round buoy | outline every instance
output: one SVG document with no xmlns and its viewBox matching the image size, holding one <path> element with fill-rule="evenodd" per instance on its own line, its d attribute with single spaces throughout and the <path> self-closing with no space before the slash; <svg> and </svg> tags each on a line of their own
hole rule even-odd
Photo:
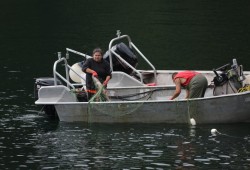
<svg viewBox="0 0 250 170">
<path fill-rule="evenodd" d="M 213 135 L 217 133 L 218 131 L 215 129 L 211 129 L 211 134 Z"/>
<path fill-rule="evenodd" d="M 196 122 L 194 118 L 191 118 L 190 120 L 190 124 L 194 126 L 196 125 Z"/>
</svg>

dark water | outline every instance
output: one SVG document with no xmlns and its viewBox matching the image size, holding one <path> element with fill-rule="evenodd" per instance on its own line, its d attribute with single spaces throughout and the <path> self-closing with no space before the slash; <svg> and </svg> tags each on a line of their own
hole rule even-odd
<svg viewBox="0 0 250 170">
<path fill-rule="evenodd" d="M 101 124 L 64 123 L 47 119 L 34 104 L 33 93 L 34 77 L 52 76 L 52 65 L 56 57 L 56 52 L 60 51 L 65 52 L 66 47 L 72 48 L 90 54 L 93 48 L 98 46 L 107 51 L 109 40 L 113 38 L 118 28 L 124 34 L 128 34 L 140 49 L 158 69 L 186 69 L 209 70 L 225 64 L 235 57 L 239 63 L 244 65 L 244 70 L 250 70 L 250 22 L 250 1 L 244 0 L 193 0 L 189 1 L 179 0 L 130 0 L 126 1 L 116 0 L 103 1 L 99 0 L 43 0 L 26 0 L 22 1 L 14 0 L 0 1 L 0 55 L 1 61 L 0 74 L 1 78 L 0 87 L 0 169 L 250 169 L 250 143 L 249 124 L 217 125 L 198 125 L 195 129 L 185 125 L 176 125 L 156 124 L 152 125 L 136 124 L 109 125 Z M 223 133 L 216 136 L 210 134 L 212 127 Z M 80 59 L 72 58 L 73 62 Z"/>
<path fill-rule="evenodd" d="M 98 124 L 85 125 L 81 123 L 70 123 L 54 122 L 36 114 L 26 114 L 13 118 L 3 118 L 1 121 L 1 152 L 0 165 L 1 169 L 249 169 L 250 164 L 249 149 L 250 136 L 248 132 L 249 125 L 245 124 L 237 125 L 214 125 L 200 126 L 193 128 L 186 125 L 142 124 L 110 125 Z M 215 127 L 223 134 L 212 136 L 209 131 Z"/>
</svg>

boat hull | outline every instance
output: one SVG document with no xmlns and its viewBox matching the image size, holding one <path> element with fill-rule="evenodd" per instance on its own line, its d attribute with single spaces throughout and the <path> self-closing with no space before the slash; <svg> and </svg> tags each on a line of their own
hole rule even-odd
<svg viewBox="0 0 250 170">
<path fill-rule="evenodd" d="M 250 122 L 250 92 L 243 92 L 245 93 L 240 93 L 222 96 L 184 100 L 177 100 L 173 101 L 165 100 L 154 101 L 114 102 L 96 102 L 92 103 L 84 102 L 69 102 L 67 103 L 63 102 L 55 104 L 55 107 L 60 120 L 68 122 L 77 121 L 92 123 L 189 123 L 190 118 L 194 118 L 197 124 L 226 123 L 231 123 Z"/>
</svg>

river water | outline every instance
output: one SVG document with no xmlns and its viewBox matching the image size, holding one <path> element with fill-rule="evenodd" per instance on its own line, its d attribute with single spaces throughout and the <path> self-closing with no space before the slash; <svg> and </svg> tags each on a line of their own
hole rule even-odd
<svg viewBox="0 0 250 170">
<path fill-rule="evenodd" d="M 1 78 L 0 85 L 0 169 L 250 169 L 250 124 L 200 125 L 193 127 L 186 125 L 149 124 L 91 124 L 59 122 L 48 118 L 41 112 L 41 108 L 34 105 L 33 91 L 34 81 L 36 77 L 52 76 L 52 65 L 57 58 L 56 54 L 59 50 L 64 53 L 66 47 L 90 54 L 93 48 L 99 46 L 105 51 L 108 47 L 108 43 L 115 35 L 117 30 L 121 30 L 122 34 L 129 34 L 133 41 L 146 57 L 154 64 L 157 69 L 186 69 L 211 70 L 229 62 L 236 57 L 239 63 L 244 65 L 244 70 L 250 70 L 250 22 L 250 1 L 244 0 L 198 0 L 185 1 L 181 0 L 130 0 L 126 1 L 116 0 L 103 1 L 99 0 L 62 0 L 58 1 L 46 0 L 27 0 L 23 1 L 13 0 L 5 0 L 0 3 L 1 18 L 0 35 L 0 55 L 1 61 L 0 74 Z M 221 133 L 213 136 L 210 132 L 214 127 Z M 70 58 L 76 62 L 82 58 Z"/>
</svg>

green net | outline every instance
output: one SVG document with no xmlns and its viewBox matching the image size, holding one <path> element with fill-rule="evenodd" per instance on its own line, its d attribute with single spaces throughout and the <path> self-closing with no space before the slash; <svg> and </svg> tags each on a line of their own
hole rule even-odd
<svg viewBox="0 0 250 170">
<path fill-rule="evenodd" d="M 118 103 L 114 102 L 110 103 L 111 102 L 104 103 L 100 103 L 90 104 L 89 107 L 89 112 L 91 116 L 91 113 L 100 113 L 103 115 L 108 115 L 112 117 L 121 117 L 130 114 L 134 112 L 143 105 L 143 102 L 141 101 L 137 101 L 139 102 L 134 102 Z"/>
<path fill-rule="evenodd" d="M 145 112 L 146 107 L 143 107 L 145 101 L 152 100 L 157 100 L 164 99 L 170 94 L 167 94 L 167 88 L 161 88 L 163 89 L 148 87 L 144 87 L 140 88 L 136 87 L 130 88 L 118 88 L 110 89 L 107 91 L 99 81 L 93 78 L 97 91 L 97 93 L 89 100 L 88 107 L 88 123 L 99 122 L 125 122 L 130 119 L 130 116 L 135 113 L 138 114 L 142 114 L 142 112 Z"/>
<path fill-rule="evenodd" d="M 93 76 L 92 77 L 93 81 L 97 90 L 96 94 L 89 100 L 89 104 L 90 102 L 99 101 L 109 101 L 109 100 L 106 89 L 100 82 L 98 79 Z"/>
<path fill-rule="evenodd" d="M 96 122 L 101 119 L 108 122 L 114 120 L 115 122 L 119 122 L 119 120 L 122 120 L 128 116 L 133 113 L 141 112 L 141 108 L 146 100 L 150 100 L 148 99 L 153 96 L 152 95 L 153 91 L 150 89 L 114 89 L 116 90 L 110 89 L 107 93 L 106 89 L 95 80 L 94 81 L 96 86 L 98 90 L 96 94 L 93 96 L 89 102 L 88 107 L 88 122 L 91 123 Z"/>
<path fill-rule="evenodd" d="M 106 90 L 104 86 L 102 86 L 96 93 L 89 101 L 90 104 L 90 102 L 101 101 L 108 101 L 109 99 L 107 95 L 106 94 Z"/>
</svg>

